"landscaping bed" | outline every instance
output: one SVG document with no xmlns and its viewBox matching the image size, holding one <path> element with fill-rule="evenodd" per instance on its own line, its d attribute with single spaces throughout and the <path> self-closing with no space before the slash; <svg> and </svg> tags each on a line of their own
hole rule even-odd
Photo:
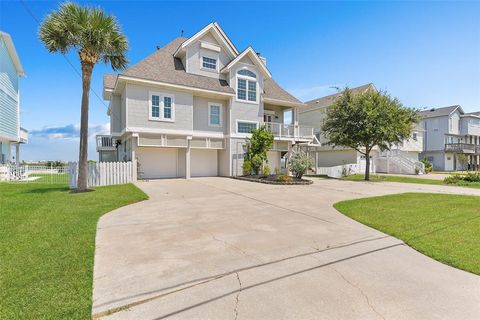
<svg viewBox="0 0 480 320">
<path fill-rule="evenodd" d="M 304 179 L 300 179 L 298 178 L 285 175 L 249 175 L 247 176 L 237 176 L 232 178 L 236 179 L 260 183 L 279 185 L 308 185 L 313 183 L 313 181 Z"/>
</svg>

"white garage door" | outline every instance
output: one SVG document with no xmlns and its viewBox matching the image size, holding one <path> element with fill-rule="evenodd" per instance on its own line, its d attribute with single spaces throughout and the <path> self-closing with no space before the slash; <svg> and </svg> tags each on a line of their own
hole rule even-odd
<svg viewBox="0 0 480 320">
<path fill-rule="evenodd" d="M 177 148 L 155 148 L 141 147 L 137 149 L 138 161 L 140 165 L 140 172 L 144 173 L 139 177 L 148 179 L 159 178 L 170 178 L 177 177 Z"/>
<path fill-rule="evenodd" d="M 191 177 L 212 176 L 218 176 L 218 165 L 217 150 L 197 149 L 191 149 Z"/>
</svg>

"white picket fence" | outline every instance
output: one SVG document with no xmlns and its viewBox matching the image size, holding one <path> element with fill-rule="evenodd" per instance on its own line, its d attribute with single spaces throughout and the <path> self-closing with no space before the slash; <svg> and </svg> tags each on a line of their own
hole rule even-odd
<svg viewBox="0 0 480 320">
<path fill-rule="evenodd" d="M 353 174 L 360 173 L 360 165 L 358 164 L 344 164 L 346 165 L 341 165 L 329 167 L 317 167 L 315 173 L 318 175 L 325 175 L 332 178 L 341 178 L 345 176 Z"/>
<path fill-rule="evenodd" d="M 100 162 L 96 163 L 88 163 L 88 174 L 87 183 L 88 187 L 113 185 L 120 184 L 125 184 L 133 182 L 136 180 L 136 169 L 133 162 Z M 77 187 L 78 171 L 78 165 L 75 161 L 69 164 L 70 180 L 69 184 L 71 189 L 75 189 Z"/>
</svg>

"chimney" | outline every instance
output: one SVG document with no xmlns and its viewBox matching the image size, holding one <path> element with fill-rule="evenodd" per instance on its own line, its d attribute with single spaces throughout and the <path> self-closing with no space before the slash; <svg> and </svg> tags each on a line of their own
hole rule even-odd
<svg viewBox="0 0 480 320">
<path fill-rule="evenodd" d="M 263 63 L 266 67 L 267 65 L 267 61 L 266 57 L 261 56 L 261 53 L 259 52 L 256 53 L 257 55 Z"/>
</svg>

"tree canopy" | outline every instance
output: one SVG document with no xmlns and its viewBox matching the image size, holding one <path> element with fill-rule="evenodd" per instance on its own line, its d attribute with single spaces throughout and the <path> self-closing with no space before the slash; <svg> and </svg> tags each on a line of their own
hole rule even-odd
<svg viewBox="0 0 480 320">
<path fill-rule="evenodd" d="M 369 180 L 370 153 L 373 147 L 377 146 L 380 150 L 390 150 L 394 145 L 402 143 L 404 140 L 409 139 L 414 126 L 419 120 L 417 110 L 411 109 L 404 106 L 397 98 L 393 98 L 385 91 L 368 90 L 363 93 L 353 94 L 347 87 L 335 101 L 333 105 L 327 109 L 327 116 L 322 126 L 322 130 L 329 144 L 336 146 L 340 146 L 352 148 L 365 155 L 367 164 L 365 174 L 365 179 Z"/>
</svg>

